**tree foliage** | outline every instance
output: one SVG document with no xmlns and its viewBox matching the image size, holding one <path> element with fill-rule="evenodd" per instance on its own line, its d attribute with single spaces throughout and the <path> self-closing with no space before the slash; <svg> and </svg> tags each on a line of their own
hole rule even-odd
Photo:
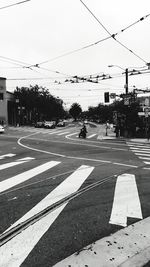
<svg viewBox="0 0 150 267">
<path fill-rule="evenodd" d="M 71 106 L 70 110 L 69 111 L 70 115 L 73 117 L 76 122 L 77 119 L 77 117 L 78 119 L 80 115 L 82 111 L 82 110 L 81 106 L 77 103 L 73 103 Z"/>
<path fill-rule="evenodd" d="M 20 114 L 20 122 L 23 124 L 28 123 L 26 124 L 37 122 L 35 121 L 44 120 L 53 120 L 51 119 L 57 120 L 64 117 L 65 115 L 65 111 L 63 107 L 63 101 L 60 99 L 53 96 L 49 93 L 48 89 L 35 85 L 35 86 L 16 88 L 16 89 L 14 93 L 16 99 L 18 99 L 18 106 Z"/>
</svg>

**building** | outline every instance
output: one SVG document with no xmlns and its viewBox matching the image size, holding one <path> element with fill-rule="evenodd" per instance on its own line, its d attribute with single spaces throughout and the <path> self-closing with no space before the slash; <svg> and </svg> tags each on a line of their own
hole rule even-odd
<svg viewBox="0 0 150 267">
<path fill-rule="evenodd" d="M 9 125 L 16 125 L 16 105 L 15 101 L 14 94 L 6 91 L 6 78 L 0 77 L 0 124 Z"/>
</svg>

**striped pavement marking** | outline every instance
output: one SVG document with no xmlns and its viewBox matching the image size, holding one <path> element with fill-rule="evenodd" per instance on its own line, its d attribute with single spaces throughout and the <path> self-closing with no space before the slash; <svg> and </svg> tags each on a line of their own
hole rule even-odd
<svg viewBox="0 0 150 267">
<path fill-rule="evenodd" d="M 141 206 L 139 196 L 136 182 L 135 177 L 135 175 L 131 174 L 122 174 L 117 177 L 117 180 L 115 189 L 114 198 L 111 215 L 109 223 L 112 224 L 123 226 L 127 226 L 127 217 L 129 217 L 141 219 L 143 218 L 142 215 Z"/>
<path fill-rule="evenodd" d="M 30 253 L 41 238 L 48 230 L 49 228 L 68 203 L 66 203 L 61 206 L 53 211 L 49 214 L 44 217 L 24 230 L 19 234 L 9 241 L 0 247 L 0 256 L 1 254 L 0 261 L 2 266 L 13 267 L 19 267 Z M 48 206 L 77 191 L 95 168 L 90 166 L 82 165 L 73 173 L 67 178 L 49 194 L 26 214 L 8 229 L 8 230 L 17 225 L 31 216 L 42 210 Z"/>
<path fill-rule="evenodd" d="M 23 158 L 16 161 L 3 164 L 0 165 L 0 170 L 2 170 L 12 167 L 16 166 L 20 164 L 28 162 L 33 159 L 35 158 L 31 158 L 27 157 L 25 158 Z"/>
<path fill-rule="evenodd" d="M 93 134 L 87 137 L 89 139 L 97 135 L 98 134 Z"/>
<path fill-rule="evenodd" d="M 35 176 L 40 174 L 45 171 L 59 164 L 61 162 L 55 161 L 51 161 L 44 164 L 27 171 L 26 171 L 22 173 L 7 179 L 0 182 L 0 192 L 2 192 L 19 184 L 24 182 L 29 179 L 30 179 Z M 23 163 L 18 161 L 17 163 L 19 164 Z"/>
<path fill-rule="evenodd" d="M 66 134 L 70 132 L 66 131 L 58 134 L 56 134 L 60 136 Z"/>
<path fill-rule="evenodd" d="M 132 144 L 128 143 L 128 145 L 129 145 L 132 152 L 137 156 L 138 156 L 139 159 L 143 160 L 144 163 L 149 165 L 150 163 L 150 147 L 146 145 L 141 144 L 141 145 Z M 144 161 L 145 160 L 147 161 Z"/>
<path fill-rule="evenodd" d="M 8 153 L 9 154 L 5 154 L 0 156 L 0 160 L 8 157 L 10 158 L 11 157 L 16 156 L 16 154 Z"/>
<path fill-rule="evenodd" d="M 69 137 L 77 134 L 79 132 L 75 132 L 73 133 L 72 133 L 66 136 L 67 137 Z"/>
</svg>

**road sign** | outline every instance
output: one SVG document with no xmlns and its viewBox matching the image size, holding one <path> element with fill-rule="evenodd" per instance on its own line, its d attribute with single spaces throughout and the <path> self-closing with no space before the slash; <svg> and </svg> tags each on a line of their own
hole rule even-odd
<svg viewBox="0 0 150 267">
<path fill-rule="evenodd" d="M 145 107 L 147 108 L 144 108 L 145 117 L 148 117 L 149 115 L 150 108 L 149 107 Z"/>
<path fill-rule="evenodd" d="M 130 98 L 129 97 L 125 97 L 124 100 L 124 105 L 129 105 L 129 102 Z"/>
<path fill-rule="evenodd" d="M 145 98 L 145 105 L 148 106 L 149 106 L 149 98 Z"/>
<path fill-rule="evenodd" d="M 138 112 L 138 115 L 141 116 L 145 116 L 145 112 Z M 148 112 L 148 116 L 150 116 L 150 112 Z"/>
</svg>

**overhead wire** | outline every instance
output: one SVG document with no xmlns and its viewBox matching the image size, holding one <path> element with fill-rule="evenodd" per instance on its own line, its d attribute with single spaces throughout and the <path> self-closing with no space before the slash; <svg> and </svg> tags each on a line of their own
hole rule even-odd
<svg viewBox="0 0 150 267">
<path fill-rule="evenodd" d="M 112 39 L 113 39 L 123 47 L 129 51 L 130 53 L 134 54 L 134 55 L 145 63 L 147 64 L 147 61 L 146 61 L 134 52 L 121 42 L 116 39 L 115 36 L 118 34 L 111 34 L 109 30 L 108 32 L 108 30 L 104 25 L 95 15 L 82 0 L 80 0 L 80 1 L 88 11 L 95 19 L 101 26 L 109 35 Z M 146 16 L 141 18 L 138 22 L 141 21 L 149 16 L 150 14 L 146 15 Z M 130 27 L 136 24 L 137 23 L 132 23 L 132 25 L 125 28 L 122 30 L 124 31 Z"/>
<path fill-rule="evenodd" d="M 26 2 L 32 1 L 30 0 L 25 0 L 23 1 L 17 2 L 13 4 L 8 5 L 6 6 L 0 7 L 0 11 L 2 9 L 4 9 L 14 6 L 18 5 L 23 4 Z"/>
<path fill-rule="evenodd" d="M 110 36 L 101 39 L 97 41 L 82 47 L 65 53 L 60 55 L 47 60 L 43 61 L 37 64 L 39 65 L 47 63 L 58 59 L 75 53 L 91 47 L 96 45 L 109 39 L 114 38 L 118 35 L 122 33 L 131 27 L 142 21 L 148 17 L 150 16 L 150 14 L 147 14 L 136 21 L 130 24 L 117 32 L 112 34 L 103 26 L 105 30 L 106 30 L 109 35 Z M 101 22 L 97 19 L 93 13 L 92 13 L 96 20 L 101 24 Z M 144 62 L 145 64 L 145 61 Z"/>
</svg>

